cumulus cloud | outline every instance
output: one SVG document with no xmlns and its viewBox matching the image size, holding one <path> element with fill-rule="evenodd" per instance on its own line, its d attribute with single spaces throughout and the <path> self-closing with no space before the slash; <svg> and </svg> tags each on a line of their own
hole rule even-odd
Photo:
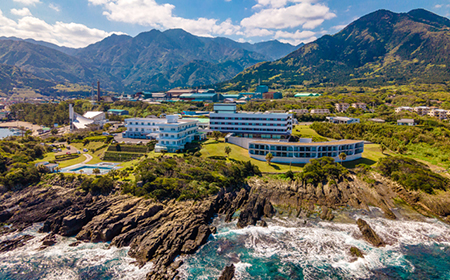
<svg viewBox="0 0 450 280">
<path fill-rule="evenodd" d="M 0 36 L 12 36 L 25 39 L 30 38 L 37 40 L 41 40 L 60 45 L 70 47 L 83 47 L 87 45 L 98 41 L 112 34 L 108 32 L 94 28 L 90 28 L 82 24 L 72 23 L 57 22 L 54 24 L 49 24 L 42 20 L 32 16 L 26 16 L 21 18 L 17 21 L 10 19 L 3 15 L 2 11 L 0 9 Z M 119 32 L 113 32 L 117 34 L 123 34 Z"/>
<path fill-rule="evenodd" d="M 20 3 L 26 5 L 34 5 L 41 2 L 39 1 L 41 0 L 12 0 L 15 2 Z"/>
<path fill-rule="evenodd" d="M 90 4 L 103 6 L 104 10 L 103 14 L 111 21 L 123 22 L 142 25 L 160 29 L 182 28 L 187 31 L 196 35 L 202 36 L 221 35 L 232 35 L 240 31 L 240 26 L 233 25 L 230 19 L 220 22 L 216 19 L 210 19 L 201 17 L 196 19 L 188 19 L 176 16 L 173 13 L 175 6 L 170 4 L 159 4 L 154 0 L 89 0 Z"/>
<path fill-rule="evenodd" d="M 248 28 L 255 28 L 278 29 L 292 28 L 301 26 L 305 29 L 313 29 L 321 25 L 324 21 L 335 17 L 336 15 L 330 11 L 328 7 L 322 4 L 318 4 L 310 3 L 310 1 L 305 1 L 292 5 L 279 7 L 280 4 L 286 5 L 288 1 L 278 0 L 258 0 L 261 1 L 269 1 L 269 7 L 265 8 L 249 17 L 242 20 L 241 25 Z"/>
<path fill-rule="evenodd" d="M 289 43 L 293 45 L 297 45 L 301 43 L 308 43 L 313 41 L 317 39 L 316 34 L 316 32 L 310 31 L 298 31 L 294 32 L 278 31 L 275 33 L 275 38 L 280 40 L 280 41 L 285 43 Z"/>
<path fill-rule="evenodd" d="M 11 13 L 15 15 L 23 17 L 26 16 L 30 16 L 32 15 L 29 9 L 28 8 L 25 8 L 21 9 L 11 9 Z"/>
</svg>

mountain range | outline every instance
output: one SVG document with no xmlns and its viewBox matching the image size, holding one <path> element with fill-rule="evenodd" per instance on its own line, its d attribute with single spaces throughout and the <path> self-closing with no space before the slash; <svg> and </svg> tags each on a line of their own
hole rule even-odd
<svg viewBox="0 0 450 280">
<path fill-rule="evenodd" d="M 180 29 L 172 29 L 163 32 L 156 30 L 141 33 L 135 37 L 124 35 L 113 35 L 101 41 L 83 48 L 77 49 L 62 47 L 46 42 L 29 39 L 25 40 L 12 37 L 0 37 L 0 64 L 15 66 L 37 77 L 58 83 L 68 83 L 89 84 L 98 80 L 108 89 L 117 91 L 162 90 L 178 86 L 198 86 L 208 84 L 212 84 L 232 78 L 247 67 L 263 61 L 274 60 L 286 55 L 295 50 L 297 46 L 274 41 L 263 42 L 254 44 L 236 42 L 226 38 L 209 38 L 195 36 Z"/>
<path fill-rule="evenodd" d="M 419 83 L 439 83 L 448 81 L 450 77 L 450 20 L 422 9 L 418 9 L 405 13 L 396 13 L 385 10 L 379 10 L 365 16 L 353 22 L 341 31 L 334 35 L 326 35 L 302 47 L 277 61 L 260 63 L 248 68 L 230 81 L 221 84 L 219 88 L 241 90 L 255 84 L 260 80 L 265 84 L 297 85 L 302 84 L 314 86 L 327 85 L 361 85 L 368 86 L 392 84 Z"/>
</svg>

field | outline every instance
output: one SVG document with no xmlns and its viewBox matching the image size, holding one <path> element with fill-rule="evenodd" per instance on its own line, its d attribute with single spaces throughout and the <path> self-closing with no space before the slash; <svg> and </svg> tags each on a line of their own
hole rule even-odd
<svg viewBox="0 0 450 280">
<path fill-rule="evenodd" d="M 319 134 L 308 125 L 300 124 L 301 125 L 296 125 L 294 126 L 292 131 L 292 135 L 295 136 L 302 138 L 312 138 L 314 142 L 324 141 L 328 141 L 331 139 L 328 139 L 319 135 Z"/>
<path fill-rule="evenodd" d="M 58 162 L 59 166 L 59 168 L 64 168 L 73 165 L 81 163 L 86 160 L 86 158 L 85 156 L 81 154 L 80 157 L 74 159 L 63 161 Z M 44 158 L 40 159 L 35 161 L 35 163 L 40 162 L 45 162 L 54 161 L 55 159 L 55 153 L 47 153 Z"/>
</svg>

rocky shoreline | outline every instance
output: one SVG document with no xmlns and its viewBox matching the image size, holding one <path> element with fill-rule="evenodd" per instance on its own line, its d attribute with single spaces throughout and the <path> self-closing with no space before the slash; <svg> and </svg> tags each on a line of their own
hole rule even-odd
<svg viewBox="0 0 450 280">
<path fill-rule="evenodd" d="M 199 247 L 206 243 L 210 235 L 217 230 L 210 224 L 216 214 L 224 215 L 229 223 L 237 211 L 240 210 L 237 226 L 241 228 L 250 225 L 266 226 L 264 219 L 281 214 L 298 217 L 308 217 L 315 214 L 323 220 L 333 220 L 335 211 L 340 207 L 352 207 L 358 209 L 367 209 L 370 204 L 383 210 L 385 217 L 392 219 L 396 218 L 393 210 L 396 206 L 393 201 L 399 198 L 422 214 L 436 217 L 449 222 L 450 206 L 446 202 L 448 197 L 446 193 L 435 199 L 431 199 L 428 195 L 408 191 L 394 183 L 376 174 L 372 175 L 375 182 L 370 184 L 351 174 L 339 182 L 315 186 L 292 181 L 267 178 L 253 178 L 237 192 L 223 190 L 217 195 L 201 201 L 172 201 L 158 202 L 153 200 L 122 195 L 118 192 L 108 195 L 94 195 L 76 190 L 76 183 L 53 180 L 44 185 L 31 187 L 19 191 L 5 193 L 0 196 L 0 223 L 12 225 L 1 229 L 3 234 L 13 231 L 20 231 L 34 223 L 44 223 L 40 231 L 49 233 L 42 241 L 41 250 L 58 242 L 55 235 L 74 236 L 81 242 L 111 242 L 111 246 L 123 247 L 130 246 L 129 254 L 141 266 L 151 261 L 155 267 L 147 274 L 147 279 L 177 279 L 177 269 L 183 262 L 175 260 L 179 256 L 194 253 Z M 374 246 L 383 246 L 385 241 L 364 221 L 358 219 L 357 223 L 364 238 Z M 24 246 L 33 236 L 24 236 L 0 243 L 0 253 Z M 224 279 L 231 279 L 231 265 L 224 273 Z M 359 251 L 354 248 L 355 257 L 362 257 Z M 70 245 L 77 246 L 79 242 Z"/>
</svg>

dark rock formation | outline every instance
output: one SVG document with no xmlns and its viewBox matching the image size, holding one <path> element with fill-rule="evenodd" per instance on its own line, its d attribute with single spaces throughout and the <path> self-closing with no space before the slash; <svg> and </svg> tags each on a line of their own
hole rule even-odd
<svg viewBox="0 0 450 280">
<path fill-rule="evenodd" d="M 230 280 L 234 278 L 235 271 L 235 267 L 234 264 L 229 265 L 231 266 L 226 266 L 224 270 L 222 272 L 219 278 L 219 280 Z"/>
<path fill-rule="evenodd" d="M 384 242 L 378 235 L 367 223 L 367 222 L 361 219 L 357 219 L 357 224 L 362 234 L 366 240 L 367 241 L 371 244 L 376 247 L 384 246 L 385 244 Z"/>
<path fill-rule="evenodd" d="M 0 253 L 11 251 L 17 248 L 25 246 L 26 242 L 34 238 L 34 236 L 28 235 L 24 235 L 17 238 L 11 240 L 7 240 L 0 242 Z"/>
<path fill-rule="evenodd" d="M 358 258 L 364 258 L 364 256 L 362 252 L 356 247 L 352 246 L 350 249 L 350 253 L 353 257 Z"/>
<path fill-rule="evenodd" d="M 55 234 L 50 233 L 40 241 L 42 241 L 42 244 L 39 249 L 42 250 L 48 247 L 52 246 L 57 243 L 56 237 Z"/>
<path fill-rule="evenodd" d="M 239 219 L 237 225 L 238 228 L 242 228 L 251 225 L 256 225 L 257 222 L 263 215 L 269 217 L 273 216 L 273 208 L 269 200 L 262 196 L 257 194 L 253 194 L 248 200 L 240 214 Z"/>
</svg>

